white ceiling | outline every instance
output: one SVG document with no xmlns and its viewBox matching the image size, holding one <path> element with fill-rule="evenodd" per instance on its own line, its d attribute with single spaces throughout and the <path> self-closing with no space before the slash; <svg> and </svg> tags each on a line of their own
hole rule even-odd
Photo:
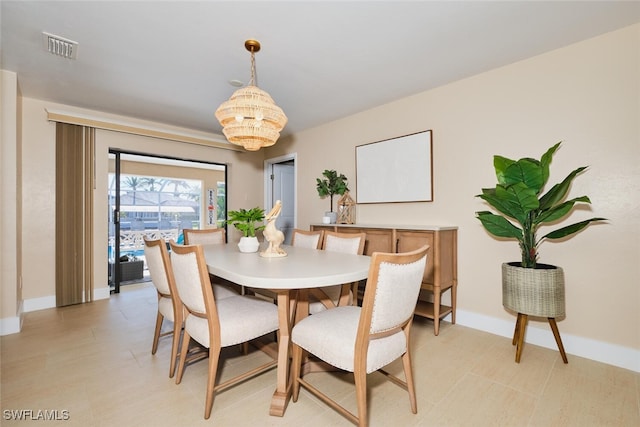
<svg viewBox="0 0 640 427">
<path fill-rule="evenodd" d="M 235 78 L 247 83 L 250 76 L 250 57 L 243 42 L 252 37 L 260 41 L 263 49 L 256 55 L 258 85 L 269 93 L 290 118 L 283 134 L 297 132 L 416 93 L 640 22 L 640 1 L 497 2 L 479 1 L 282 1 L 197 1 L 1 1 L 1 69 L 17 72 L 19 85 L 24 96 L 221 134 L 213 111 L 237 89 L 228 83 Z M 77 60 L 64 59 L 48 53 L 43 46 L 42 31 L 79 42 Z"/>
</svg>

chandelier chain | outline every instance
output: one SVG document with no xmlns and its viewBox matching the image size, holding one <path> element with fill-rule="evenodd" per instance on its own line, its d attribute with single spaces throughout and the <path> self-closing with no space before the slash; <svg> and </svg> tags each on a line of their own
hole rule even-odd
<svg viewBox="0 0 640 427">
<path fill-rule="evenodd" d="M 255 55 L 255 54 L 252 50 L 251 53 L 251 76 L 250 80 L 249 85 L 256 86 L 257 86 L 256 77 Z"/>
</svg>

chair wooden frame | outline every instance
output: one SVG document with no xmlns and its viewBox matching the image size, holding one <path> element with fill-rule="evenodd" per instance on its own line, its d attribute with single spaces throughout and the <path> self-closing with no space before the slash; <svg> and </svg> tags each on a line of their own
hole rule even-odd
<svg viewBox="0 0 640 427">
<path fill-rule="evenodd" d="M 211 244 L 226 243 L 226 236 L 224 228 L 215 228 L 213 229 L 183 229 L 184 239 L 185 245 L 200 244 Z M 215 241 L 216 242 L 207 243 L 207 237 L 216 236 L 220 235 L 220 238 Z"/>
<path fill-rule="evenodd" d="M 177 295 L 177 291 L 173 277 L 170 260 L 167 248 L 166 243 L 163 239 L 150 239 L 144 236 L 144 244 L 151 250 L 159 249 L 161 255 L 165 277 L 171 294 L 163 294 L 156 285 L 158 304 L 162 298 L 170 298 L 172 302 L 174 321 L 173 330 L 161 334 L 162 324 L 165 316 L 158 310 L 152 346 L 152 355 L 156 354 L 160 337 L 173 335 L 169 373 L 170 379 L 174 376 L 176 365 L 177 353 L 179 345 L 183 323 L 183 318 L 182 305 Z M 152 281 L 162 279 L 151 277 Z"/>
<path fill-rule="evenodd" d="M 272 360 L 249 371 L 236 376 L 216 385 L 215 383 L 222 344 L 218 311 L 212 288 L 209 284 L 209 275 L 202 245 L 178 245 L 171 241 L 171 249 L 175 254 L 182 255 L 195 254 L 199 272 L 199 279 L 204 299 L 205 313 L 194 311 L 182 303 L 185 313 L 207 320 L 209 336 L 207 389 L 206 394 L 204 419 L 210 419 L 215 393 L 267 371 L 277 366 L 277 356 Z M 180 383 L 183 375 L 188 355 L 191 338 L 186 328 L 183 333 L 176 383 Z M 248 298 L 243 295 L 233 298 Z"/>
<path fill-rule="evenodd" d="M 318 301 L 327 309 L 334 308 L 338 306 L 353 305 L 357 305 L 357 297 L 358 283 L 356 282 L 341 285 L 340 295 L 337 303 L 321 288 L 309 289 L 309 295 L 314 297 Z M 327 251 L 327 240 L 332 238 L 345 239 L 353 239 L 360 238 L 359 245 L 356 254 L 359 255 L 363 255 L 366 239 L 366 233 L 362 232 L 358 233 L 344 233 L 329 231 L 325 231 L 322 240 L 322 249 Z"/>
<path fill-rule="evenodd" d="M 419 249 L 411 252 L 397 254 L 377 252 L 373 254 L 359 320 L 354 350 L 354 365 L 353 369 L 356 391 L 358 415 L 353 414 L 303 378 L 302 364 L 306 351 L 293 341 L 293 401 L 297 402 L 301 385 L 318 398 L 358 426 L 364 427 L 368 425 L 367 400 L 367 360 L 369 345 L 371 341 L 389 336 L 401 330 L 406 336 L 406 352 L 401 356 L 405 378 L 405 381 L 381 369 L 377 370 L 383 374 L 392 382 L 408 392 L 412 414 L 417 414 L 417 405 L 411 358 L 410 332 L 413 320 L 413 312 L 404 320 L 398 323 L 396 327 L 382 332 L 371 333 L 372 318 L 381 263 L 402 264 L 410 264 L 426 257 L 428 246 L 426 245 Z M 420 285 L 418 281 L 415 286 L 419 289 Z"/>
</svg>

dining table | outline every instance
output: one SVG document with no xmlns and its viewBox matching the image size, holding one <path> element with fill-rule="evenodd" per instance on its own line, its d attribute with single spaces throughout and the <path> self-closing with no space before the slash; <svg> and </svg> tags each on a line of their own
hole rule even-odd
<svg viewBox="0 0 640 427">
<path fill-rule="evenodd" d="M 203 245 L 204 253 L 209 273 L 244 287 L 270 290 L 275 293 L 278 310 L 279 330 L 277 362 L 277 382 L 268 414 L 275 416 L 283 416 L 291 396 L 292 388 L 292 378 L 290 370 L 290 333 L 295 321 L 296 305 L 299 291 L 304 292 L 308 289 L 334 285 L 341 285 L 367 279 L 371 257 L 365 256 L 283 245 L 281 247 L 287 256 L 273 257 L 264 257 L 257 253 L 248 253 L 240 252 L 236 244 L 231 244 Z"/>
</svg>

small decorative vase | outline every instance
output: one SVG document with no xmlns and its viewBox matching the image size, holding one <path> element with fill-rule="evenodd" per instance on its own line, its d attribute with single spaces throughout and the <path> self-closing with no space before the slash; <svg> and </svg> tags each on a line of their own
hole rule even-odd
<svg viewBox="0 0 640 427">
<path fill-rule="evenodd" d="M 337 214 L 338 213 L 334 212 L 327 211 L 326 213 L 325 211 L 325 216 L 330 218 L 330 224 L 335 224 L 337 220 Z"/>
<path fill-rule="evenodd" d="M 503 306 L 518 313 L 534 316 L 550 318 L 565 317 L 565 303 L 564 274 L 562 268 L 556 266 L 544 264 L 538 264 L 536 269 L 521 267 L 519 262 L 502 263 Z"/>
<path fill-rule="evenodd" d="M 240 252 L 247 253 L 254 253 L 258 251 L 260 244 L 257 237 L 241 237 L 240 242 L 239 240 L 238 247 Z"/>
</svg>

